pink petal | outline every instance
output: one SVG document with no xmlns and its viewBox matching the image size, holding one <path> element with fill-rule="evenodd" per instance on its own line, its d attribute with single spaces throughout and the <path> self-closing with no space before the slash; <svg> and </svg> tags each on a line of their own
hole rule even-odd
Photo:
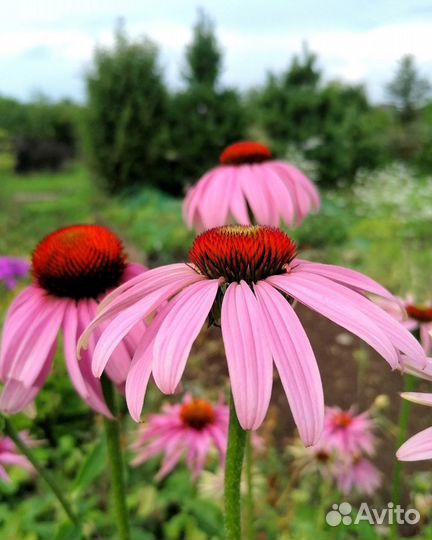
<svg viewBox="0 0 432 540">
<path fill-rule="evenodd" d="M 129 411 L 132 417 L 136 422 L 140 421 L 141 414 L 147 387 L 153 366 L 153 351 L 154 341 L 162 323 L 172 306 L 175 299 L 160 310 L 140 341 L 133 357 L 131 367 L 126 380 L 126 386 L 125 390 L 127 403 Z"/>
<path fill-rule="evenodd" d="M 259 310 L 257 301 L 247 283 L 243 281 L 239 284 L 231 283 L 227 289 L 223 299 L 221 316 L 222 332 L 229 372 L 231 386 L 236 410 L 239 421 L 243 429 L 257 429 L 262 423 L 267 411 L 271 395 L 272 381 L 272 361 L 270 349 L 266 342 L 266 336 L 264 331 L 262 318 Z"/>
<path fill-rule="evenodd" d="M 389 299 L 399 305 L 400 303 L 391 293 L 377 282 L 362 273 L 346 268 L 334 265 L 319 263 L 315 263 L 299 259 L 295 260 L 300 264 L 292 269 L 294 273 L 298 271 L 311 273 L 323 276 L 359 291 L 366 292 Z"/>
<path fill-rule="evenodd" d="M 413 436 L 400 447 L 396 454 L 397 458 L 402 461 L 415 461 L 432 459 L 432 427 L 430 427 Z"/>
<path fill-rule="evenodd" d="M 399 357 L 397 351 L 383 331 L 365 314 L 350 303 L 336 290 L 334 282 L 328 281 L 329 286 L 323 286 L 319 280 L 315 281 L 315 276 L 311 279 L 304 279 L 308 274 L 302 275 L 298 273 L 290 273 L 290 274 L 270 277 L 265 280 L 307 306 L 314 310 L 361 338 L 378 352 L 395 369 L 399 363 Z"/>
<path fill-rule="evenodd" d="M 224 174 L 231 175 L 231 198 L 229 207 L 231 215 L 232 215 L 236 223 L 244 225 L 249 225 L 250 223 L 249 214 L 246 202 L 246 199 L 241 187 L 241 179 L 238 173 L 238 167 L 225 167 L 228 171 Z"/>
<path fill-rule="evenodd" d="M 166 300 L 178 291 L 183 282 L 170 284 L 150 293 L 143 298 L 120 313 L 111 321 L 102 334 L 95 349 L 92 366 L 94 375 L 100 377 L 105 367 L 111 356 L 120 343 L 125 337 L 137 324 L 150 315 Z"/>
<path fill-rule="evenodd" d="M 401 392 L 401 397 L 407 400 L 415 403 L 424 405 L 432 407 L 432 395 L 431 393 L 409 392 Z"/>
<path fill-rule="evenodd" d="M 264 186 L 261 178 L 255 176 L 251 165 L 240 165 L 237 174 L 243 193 L 244 193 L 248 204 L 255 218 L 257 223 L 265 225 L 271 223 L 273 214 L 271 209 L 267 191 Z"/>
<path fill-rule="evenodd" d="M 63 324 L 64 346 L 66 365 L 71 380 L 76 389 L 83 399 L 88 398 L 88 392 L 78 363 L 76 347 L 77 341 L 78 319 L 78 310 L 75 301 L 70 301 L 66 309 Z"/>
<path fill-rule="evenodd" d="M 156 337 L 153 349 L 153 375 L 156 383 L 161 390 L 166 393 L 174 393 L 183 373 L 192 345 L 202 328 L 209 314 L 215 299 L 219 285 L 218 280 L 206 280 L 191 285 L 181 292 L 176 302 L 163 321 Z"/>
<path fill-rule="evenodd" d="M 307 336 L 296 314 L 285 298 L 270 285 L 261 280 L 254 287 L 258 301 L 267 330 L 269 345 L 292 411 L 295 422 L 305 445 L 309 446 L 316 443 L 321 435 L 324 418 L 324 402 L 321 378 L 314 354 Z"/>
<path fill-rule="evenodd" d="M 67 301 L 49 298 L 46 302 L 43 314 L 37 320 L 30 322 L 26 333 L 22 338 L 22 340 L 15 352 L 10 370 L 7 376 L 21 382 L 29 388 L 33 385 L 45 363 L 56 340 L 63 320 L 65 310 L 67 305 Z"/>
</svg>

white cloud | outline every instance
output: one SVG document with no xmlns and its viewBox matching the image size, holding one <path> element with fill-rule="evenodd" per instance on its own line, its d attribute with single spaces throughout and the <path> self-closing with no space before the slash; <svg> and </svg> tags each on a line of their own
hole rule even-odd
<svg viewBox="0 0 432 540">
<path fill-rule="evenodd" d="M 317 52 L 327 78 L 339 78 L 352 82 L 366 82 L 375 98 L 381 97 L 383 84 L 392 76 L 398 59 L 405 53 L 413 53 L 425 74 L 432 78 L 432 49 L 430 45 L 431 26 L 426 15 L 424 20 L 389 23 L 365 29 L 323 29 L 312 31 L 287 25 L 286 31 L 271 31 L 271 25 L 266 24 L 265 31 L 255 27 L 247 29 L 238 21 L 238 27 L 221 25 L 217 29 L 218 37 L 225 51 L 225 68 L 224 79 L 227 83 L 245 88 L 263 81 L 267 69 L 278 70 L 285 68 L 293 54 L 300 51 L 302 42 L 306 41 L 312 51 Z M 23 8 L 22 1 L 9 7 L 21 24 L 17 30 L 6 30 L 0 33 L 0 70 L 9 69 L 16 71 L 12 77 L 2 77 L 0 81 L 0 92 L 18 93 L 22 95 L 39 84 L 45 92 L 52 93 L 51 85 L 55 76 L 55 96 L 62 92 L 67 96 L 71 88 L 77 90 L 76 77 L 90 60 L 95 44 L 112 44 L 112 22 L 118 10 L 118 2 L 111 0 L 104 4 L 104 16 L 114 17 L 95 28 L 76 22 L 73 26 L 67 25 L 69 15 L 78 16 L 71 3 L 64 4 L 53 0 L 45 0 L 44 4 L 51 6 L 43 12 L 35 10 L 31 17 Z M 171 20 L 168 8 L 164 18 L 146 20 L 142 17 L 133 18 L 127 26 L 129 34 L 135 37 L 145 33 L 160 45 L 168 80 L 172 84 L 178 84 L 180 66 L 183 60 L 184 48 L 191 38 L 191 24 Z M 79 16 L 92 17 L 100 13 L 100 3 L 95 0 L 89 0 L 85 3 L 80 2 Z M 64 81 L 54 75 L 59 64 Z M 39 50 L 47 51 L 43 58 L 31 53 Z M 134 13 L 134 2 L 127 10 L 129 15 Z M 12 86 L 17 79 L 20 83 L 19 89 Z M 46 76 L 40 78 L 41 65 Z M 64 20 L 64 24 L 52 22 Z"/>
</svg>

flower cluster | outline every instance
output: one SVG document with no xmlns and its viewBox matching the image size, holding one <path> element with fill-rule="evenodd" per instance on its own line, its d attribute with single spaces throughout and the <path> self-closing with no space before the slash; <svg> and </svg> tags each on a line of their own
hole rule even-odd
<svg viewBox="0 0 432 540">
<path fill-rule="evenodd" d="M 132 464 L 136 466 L 160 453 L 164 453 L 164 460 L 156 479 L 161 479 L 171 472 L 182 458 L 186 456 L 186 464 L 191 471 L 194 480 L 200 475 L 212 446 L 216 449 L 219 455 L 219 461 L 223 464 L 225 459 L 227 444 L 229 410 L 221 399 L 218 404 L 213 404 L 206 400 L 186 395 L 182 404 L 165 405 L 161 413 L 150 415 L 146 423 L 140 426 L 135 440 L 131 447 L 136 454 Z"/>
<path fill-rule="evenodd" d="M 302 474 L 317 471 L 328 481 L 333 482 L 343 494 L 348 495 L 353 491 L 370 495 L 374 493 L 381 483 L 381 474 L 369 459 L 375 453 L 376 445 L 376 439 L 373 432 L 374 424 L 368 412 L 356 414 L 353 408 L 346 410 L 336 407 L 326 407 L 323 433 L 317 444 L 307 449 L 302 450 L 294 447 L 290 450 L 295 459 L 296 466 L 301 468 Z"/>
</svg>

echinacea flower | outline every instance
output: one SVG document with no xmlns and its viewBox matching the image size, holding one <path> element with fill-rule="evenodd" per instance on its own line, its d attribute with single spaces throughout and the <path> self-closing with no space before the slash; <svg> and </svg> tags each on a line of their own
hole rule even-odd
<svg viewBox="0 0 432 540">
<path fill-rule="evenodd" d="M 34 471 L 33 467 L 26 457 L 20 454 L 14 442 L 8 437 L 4 436 L 0 436 L 0 479 L 10 483 L 10 478 L 5 467 L 14 466 L 23 469 L 28 472 L 32 472 Z M 24 431 L 19 434 L 21 439 L 26 442 L 26 444 L 31 446 L 32 442 L 27 432 Z"/>
<path fill-rule="evenodd" d="M 236 223 L 244 225 L 255 223 L 263 225 L 276 226 L 282 221 L 288 226 L 299 225 L 310 212 L 319 208 L 320 200 L 316 186 L 299 170 L 291 164 L 273 158 L 270 149 L 258 142 L 244 141 L 233 144 L 225 149 L 220 156 L 220 165 L 207 173 L 190 189 L 185 198 L 183 212 L 185 221 L 189 227 L 201 232 L 206 229 Z"/>
<path fill-rule="evenodd" d="M 413 436 L 404 443 L 398 450 L 396 454 L 397 458 L 402 461 L 416 461 L 432 459 L 432 427 L 429 427 Z M 432 407 L 432 393 L 408 392 L 401 393 L 401 397 L 415 403 L 421 404 Z"/>
<path fill-rule="evenodd" d="M 337 478 L 336 482 L 338 488 L 343 494 L 348 495 L 354 490 L 360 493 L 371 495 L 380 487 L 382 478 L 380 471 L 376 468 L 370 460 L 359 454 L 350 461 L 339 464 L 337 471 Z"/>
<path fill-rule="evenodd" d="M 411 333 L 417 333 L 421 343 L 427 355 L 432 354 L 432 339 L 431 335 L 432 329 L 432 305 L 430 302 L 426 303 L 417 303 L 412 295 L 408 295 L 405 299 L 400 299 L 399 305 L 386 301 L 378 300 L 382 308 L 389 312 L 395 318 L 401 322 Z M 401 304 L 404 309 L 400 309 Z"/>
<path fill-rule="evenodd" d="M 27 276 L 30 268 L 30 264 L 25 260 L 18 258 L 6 256 L 0 256 L 0 282 L 3 282 L 6 288 L 10 290 L 14 289 L 17 285 L 17 281 L 19 278 L 23 278 Z"/>
<path fill-rule="evenodd" d="M 174 393 L 182 377 L 192 345 L 206 321 L 220 321 L 235 407 L 241 426 L 245 429 L 258 429 L 266 415 L 271 395 L 273 376 L 273 360 L 276 365 L 302 439 L 307 446 L 316 443 L 321 434 L 324 414 L 323 390 L 316 359 L 305 331 L 292 306 L 294 299 L 303 304 L 363 339 L 395 368 L 399 365 L 401 352 L 425 362 L 424 351 L 412 335 L 401 325 L 363 294 L 369 293 L 393 299 L 389 292 L 375 281 L 357 272 L 341 267 L 304 261 L 296 258 L 296 246 L 287 234 L 277 229 L 264 226 L 243 226 L 237 225 L 212 229 L 197 237 L 189 254 L 189 263 L 169 265 L 150 270 L 113 291 L 101 304 L 97 317 L 82 336 L 80 345 L 84 345 L 94 329 L 101 323 L 111 319 L 96 345 L 93 356 L 93 374 L 100 376 L 114 351 L 138 321 L 154 317 L 138 344 L 126 382 L 126 397 L 130 413 L 139 422 L 147 385 L 151 373 L 161 391 L 168 394 Z"/>
<path fill-rule="evenodd" d="M 324 448 L 330 451 L 336 450 L 342 454 L 354 454 L 358 452 L 365 452 L 369 454 L 374 454 L 375 438 L 373 434 L 373 424 L 368 412 L 359 414 L 355 414 L 353 408 L 345 411 L 338 407 L 326 407 L 323 433 L 318 445 L 322 449 Z"/>
<path fill-rule="evenodd" d="M 38 245 L 32 254 L 32 269 L 33 283 L 18 295 L 8 310 L 3 330 L 0 355 L 0 378 L 4 385 L 0 400 L 0 410 L 12 414 L 19 412 L 34 399 L 44 384 L 52 366 L 56 348 L 57 337 L 62 330 L 66 366 L 72 382 L 79 395 L 95 410 L 110 417 L 110 413 L 104 399 L 100 381 L 91 374 L 91 352 L 95 346 L 93 338 L 89 349 L 78 362 L 76 351 L 78 337 L 96 314 L 97 303 L 104 294 L 144 270 L 142 266 L 127 263 L 122 243 L 113 233 L 104 227 L 93 225 L 77 225 L 60 229 L 45 237 Z M 128 346 L 132 338 L 131 334 L 117 348 L 107 367 L 107 374 L 118 386 L 124 383 L 130 362 Z"/>
<path fill-rule="evenodd" d="M 186 457 L 186 463 L 196 480 L 204 467 L 205 461 L 213 445 L 218 450 L 220 462 L 224 463 L 227 445 L 229 408 L 222 402 L 212 405 L 209 401 L 186 395 L 182 404 L 166 405 L 161 413 L 150 415 L 146 424 L 139 427 L 137 437 L 132 447 L 136 452 L 136 456 L 132 462 L 133 465 L 138 465 L 160 453 L 164 454 L 164 459 L 157 478 L 161 479 L 171 472 L 183 457 Z"/>
</svg>

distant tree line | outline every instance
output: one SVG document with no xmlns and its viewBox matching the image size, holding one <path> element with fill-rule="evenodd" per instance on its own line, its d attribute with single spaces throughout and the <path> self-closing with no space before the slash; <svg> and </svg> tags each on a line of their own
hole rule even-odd
<svg viewBox="0 0 432 540">
<path fill-rule="evenodd" d="M 289 147 L 294 146 L 317 164 L 320 181 L 327 185 L 351 182 L 359 168 L 373 169 L 393 160 L 409 161 L 423 170 L 430 170 L 432 163 L 432 106 L 429 81 L 420 75 L 412 55 L 402 58 L 394 77 L 387 87 L 388 105 L 371 105 L 363 86 L 324 80 L 317 56 L 306 48 L 292 58 L 284 72 L 268 73 L 264 83 L 242 95 L 234 89 L 223 87 L 221 80 L 223 55 L 216 38 L 214 24 L 205 13 L 200 12 L 181 72 L 183 87 L 177 91 L 170 90 L 165 82 L 157 46 L 147 39 L 131 40 L 122 26 L 118 27 L 113 48 L 96 48 L 92 64 L 86 75 L 87 103 L 81 107 L 69 101 L 52 102 L 42 97 L 25 104 L 0 96 L 0 147 L 8 137 L 13 145 L 17 172 L 26 172 L 40 168 L 56 169 L 79 154 L 84 156 L 95 178 L 109 192 L 114 193 L 145 185 L 151 185 L 178 196 L 204 172 L 217 164 L 218 156 L 225 146 L 240 139 L 253 138 L 267 142 L 278 156 L 283 157 Z"/>
</svg>

